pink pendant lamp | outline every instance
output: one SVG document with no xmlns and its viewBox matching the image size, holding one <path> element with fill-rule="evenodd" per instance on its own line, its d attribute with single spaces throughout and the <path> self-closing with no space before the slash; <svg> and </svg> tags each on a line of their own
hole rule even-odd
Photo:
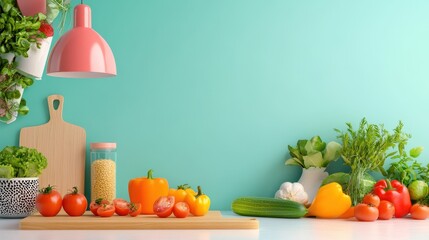
<svg viewBox="0 0 429 240">
<path fill-rule="evenodd" d="M 95 31 L 91 27 L 91 10 L 89 6 L 84 4 L 78 4 L 74 10 L 74 25 L 73 29 L 64 34 L 57 42 L 53 48 L 49 57 L 47 71 L 47 75 L 58 77 L 71 78 L 100 78 L 116 76 L 116 63 L 112 52 L 106 41 Z"/>
</svg>

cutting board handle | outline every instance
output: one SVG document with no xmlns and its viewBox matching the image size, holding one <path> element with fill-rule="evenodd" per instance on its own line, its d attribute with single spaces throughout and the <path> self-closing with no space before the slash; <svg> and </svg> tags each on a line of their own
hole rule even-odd
<svg viewBox="0 0 429 240">
<path fill-rule="evenodd" d="M 63 109 L 64 97 L 61 95 L 51 95 L 49 96 L 48 97 L 48 104 L 50 116 L 50 121 L 61 121 L 62 119 L 62 113 Z M 59 103 L 57 108 L 55 110 L 54 103 L 57 99 Z"/>
</svg>

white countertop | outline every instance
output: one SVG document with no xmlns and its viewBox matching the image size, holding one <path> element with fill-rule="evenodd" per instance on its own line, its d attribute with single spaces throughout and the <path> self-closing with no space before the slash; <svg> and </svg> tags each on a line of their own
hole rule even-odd
<svg viewBox="0 0 429 240">
<path fill-rule="evenodd" d="M 385 221 L 365 222 L 360 222 L 353 219 L 344 220 L 342 219 L 318 219 L 312 218 L 292 219 L 258 218 L 260 226 L 258 230 L 20 230 L 18 229 L 20 219 L 0 219 L 0 238 L 9 240 L 20 239 L 24 239 L 28 240 L 37 239 L 49 240 L 54 239 L 93 240 L 101 239 L 105 240 L 126 239 L 166 239 L 207 240 L 214 239 L 225 240 L 232 239 L 236 240 L 253 239 L 271 240 L 276 239 L 327 239 L 331 240 L 336 239 L 363 239 L 367 240 L 374 239 L 394 239 L 398 240 L 402 239 L 425 240 L 429 239 L 429 220 L 414 220 L 410 218 L 394 219 Z M 225 217 L 229 216 L 240 217 L 230 212 L 221 212 Z"/>
</svg>

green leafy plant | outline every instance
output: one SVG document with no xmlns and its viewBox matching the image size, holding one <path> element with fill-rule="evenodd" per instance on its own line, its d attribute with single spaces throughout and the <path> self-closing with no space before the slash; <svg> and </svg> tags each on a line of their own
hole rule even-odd
<svg viewBox="0 0 429 240">
<path fill-rule="evenodd" d="M 46 157 L 35 149 L 25 147 L 7 146 L 0 153 L 0 178 L 9 178 L 7 179 L 18 177 L 36 177 L 40 175 L 43 169 L 47 168 L 47 161 Z"/>
<path fill-rule="evenodd" d="M 298 140 L 296 147 L 288 146 L 291 158 L 285 161 L 285 165 L 297 165 L 306 168 L 315 167 L 320 168 L 325 167 L 332 161 L 339 159 L 341 146 L 339 143 L 333 141 L 326 144 L 319 136 L 315 136 L 308 140 Z"/>
<path fill-rule="evenodd" d="M 19 90 L 20 87 L 25 89 L 33 84 L 33 80 L 18 73 L 16 69 L 16 62 L 11 63 L 7 60 L 0 57 L 0 120 L 6 122 L 12 118 L 14 114 L 26 115 L 29 111 L 29 109 L 26 105 L 25 99 L 21 98 L 21 93 Z M 21 99 L 20 103 L 14 100 Z"/>
<path fill-rule="evenodd" d="M 36 38 L 43 38 L 47 37 L 43 33 L 39 31 L 41 24 L 46 18 L 45 14 L 40 13 L 34 16 L 23 16 L 18 8 L 15 0 L 2 0 L 0 3 L 0 53 L 7 53 L 11 52 L 17 55 L 21 55 L 28 58 L 28 50 L 30 49 L 31 43 L 36 43 L 38 47 L 39 45 Z"/>
<path fill-rule="evenodd" d="M 401 121 L 399 123 L 392 133 L 385 129 L 383 125 L 369 124 L 365 118 L 363 118 L 360 123 L 359 127 L 356 131 L 353 127 L 351 123 L 346 123 L 348 129 L 344 132 L 338 129 L 334 130 L 339 133 L 338 138 L 342 141 L 342 145 L 341 155 L 345 164 L 351 167 L 350 180 L 346 192 L 352 199 L 353 205 L 355 205 L 361 201 L 362 193 L 362 186 L 361 179 L 363 179 L 364 174 L 370 170 L 381 171 L 386 159 L 395 155 L 396 153 L 403 154 L 404 147 L 411 135 L 402 132 L 403 125 Z"/>
<path fill-rule="evenodd" d="M 36 14 L 33 16 L 23 16 L 19 9 L 16 0 L 1 0 L 0 3 L 0 121 L 8 122 L 19 115 L 26 115 L 29 111 L 25 99 L 21 98 L 22 90 L 32 85 L 33 80 L 17 72 L 16 68 L 17 66 L 14 57 L 11 63 L 2 58 L 1 54 L 12 54 L 16 56 L 28 57 L 28 52 L 32 44 L 36 44 L 38 48 L 40 45 L 38 39 L 47 37 L 41 28 L 45 21 L 52 22 L 58 16 L 60 12 L 63 13 L 61 23 L 63 27 L 70 2 L 69 0 L 47 0 L 47 9 L 48 17 L 41 13 Z"/>
<path fill-rule="evenodd" d="M 56 18 L 61 12 L 61 19 L 59 25 L 60 32 L 62 32 L 64 28 L 67 17 L 70 7 L 70 0 L 47 0 L 47 16 L 46 21 L 51 25 Z"/>
<path fill-rule="evenodd" d="M 415 180 L 422 180 L 429 183 L 429 163 L 425 166 L 416 159 L 420 155 L 423 150 L 423 147 L 412 148 L 409 152 L 409 154 L 405 151 L 392 157 L 391 159 L 396 161 L 390 163 L 389 167 L 386 171 L 382 171 L 383 176 L 389 179 L 395 179 L 399 181 L 403 184 L 407 186 Z"/>
</svg>

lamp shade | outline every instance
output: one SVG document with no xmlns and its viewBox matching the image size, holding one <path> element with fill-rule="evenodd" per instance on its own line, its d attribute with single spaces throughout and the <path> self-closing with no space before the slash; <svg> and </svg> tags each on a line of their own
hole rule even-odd
<svg viewBox="0 0 429 240">
<path fill-rule="evenodd" d="M 74 24 L 73 28 L 62 36 L 57 42 L 53 48 L 49 57 L 47 70 L 47 74 L 51 76 L 70 78 L 99 78 L 116 76 L 116 63 L 112 52 L 106 41 L 95 31 L 91 27 L 91 11 L 90 7 L 84 4 L 78 4 L 74 10 Z"/>
</svg>

